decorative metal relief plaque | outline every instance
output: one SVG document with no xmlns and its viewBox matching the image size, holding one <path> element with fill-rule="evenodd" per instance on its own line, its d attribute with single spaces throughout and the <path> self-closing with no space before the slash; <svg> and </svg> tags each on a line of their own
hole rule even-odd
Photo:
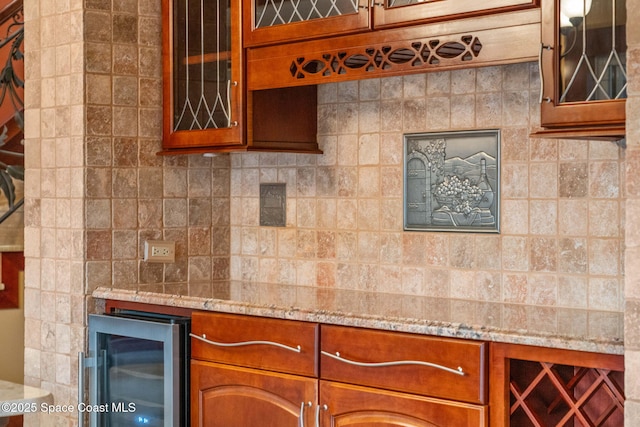
<svg viewBox="0 0 640 427">
<path fill-rule="evenodd" d="M 483 130 L 481 131 L 465 131 L 404 134 L 404 230 L 416 230 L 478 232 L 499 232 L 500 166 L 500 130 Z"/>
<path fill-rule="evenodd" d="M 286 184 L 282 183 L 272 183 L 268 184 L 260 184 L 260 226 L 277 226 L 282 227 L 286 226 Z"/>
</svg>

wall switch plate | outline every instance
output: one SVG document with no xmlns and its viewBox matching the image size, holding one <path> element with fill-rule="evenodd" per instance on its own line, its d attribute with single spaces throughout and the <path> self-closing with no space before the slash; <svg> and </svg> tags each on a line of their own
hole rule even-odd
<svg viewBox="0 0 640 427">
<path fill-rule="evenodd" d="M 260 183 L 260 218 L 259 222 L 261 226 L 267 226 L 286 227 L 286 183 Z"/>
<path fill-rule="evenodd" d="M 145 241 L 144 248 L 144 261 L 150 262 L 167 263 L 171 263 L 175 262 L 175 241 L 148 240 L 150 241 Z"/>
</svg>

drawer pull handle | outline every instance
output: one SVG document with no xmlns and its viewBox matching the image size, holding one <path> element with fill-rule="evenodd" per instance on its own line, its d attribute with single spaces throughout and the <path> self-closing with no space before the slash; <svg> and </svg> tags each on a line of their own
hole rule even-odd
<svg viewBox="0 0 640 427">
<path fill-rule="evenodd" d="M 450 368 L 442 365 L 421 361 L 405 360 L 401 361 L 381 362 L 374 363 L 364 362 L 359 362 L 344 358 L 337 351 L 335 354 L 324 351 L 320 353 L 344 363 L 364 367 L 385 367 L 407 365 L 417 365 L 430 367 L 442 370 L 457 375 L 464 376 L 465 374 L 461 366 L 456 369 Z"/>
<path fill-rule="evenodd" d="M 301 346 L 293 347 L 285 345 L 280 343 L 269 341 L 248 341 L 232 343 L 224 343 L 212 341 L 207 339 L 205 333 L 202 336 L 191 333 L 190 336 L 194 338 L 212 345 L 222 347 L 236 347 L 254 345 L 266 345 L 278 347 L 292 352 L 301 353 Z"/>
</svg>

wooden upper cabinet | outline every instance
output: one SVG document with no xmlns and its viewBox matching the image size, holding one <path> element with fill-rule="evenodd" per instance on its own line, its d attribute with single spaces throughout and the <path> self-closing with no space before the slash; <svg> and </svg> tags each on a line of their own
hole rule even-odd
<svg viewBox="0 0 640 427">
<path fill-rule="evenodd" d="M 203 0 L 199 2 L 184 2 L 176 0 L 162 0 L 163 36 L 163 149 L 176 149 L 238 145 L 243 143 L 243 109 L 244 99 L 243 54 L 241 39 L 240 1 Z"/>
<path fill-rule="evenodd" d="M 240 0 L 202 0 L 198 2 L 162 0 L 163 36 L 163 151 L 159 154 L 186 154 L 243 151 L 265 151 L 321 154 L 317 142 L 317 88 L 313 86 L 257 91 L 248 91 L 246 84 L 245 51 L 242 46 L 242 17 Z"/>
<path fill-rule="evenodd" d="M 372 0 L 373 10 L 373 20 L 375 28 L 393 27 L 412 22 L 422 23 L 455 19 L 463 17 L 477 16 L 492 13 L 523 9 L 537 6 L 539 0 L 488 0 L 484 1 L 470 0 L 384 0 L 378 1 Z"/>
<path fill-rule="evenodd" d="M 366 0 L 244 0 L 244 47 L 249 47 L 318 38 L 364 31 L 370 28 L 370 18 L 367 8 L 362 8 L 360 3 L 366 4 Z"/>
<path fill-rule="evenodd" d="M 348 34 L 378 29 L 404 26 L 409 23 L 418 24 L 475 16 L 498 12 L 536 7 L 538 0 L 400 0 L 244 0 L 244 42 L 247 47 L 282 43 Z"/>
<path fill-rule="evenodd" d="M 541 76 L 541 126 L 548 129 L 539 133 L 543 135 L 620 137 L 624 136 L 625 108 L 625 99 L 627 95 L 626 66 L 626 21 L 625 0 L 542 0 L 541 48 L 540 52 Z"/>
</svg>

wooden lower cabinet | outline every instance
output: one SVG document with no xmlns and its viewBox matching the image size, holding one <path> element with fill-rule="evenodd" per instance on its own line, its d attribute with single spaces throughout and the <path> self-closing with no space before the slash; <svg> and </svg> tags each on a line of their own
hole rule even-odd
<svg viewBox="0 0 640 427">
<path fill-rule="evenodd" d="M 314 414 L 311 405 L 317 401 L 317 379 L 225 365 L 202 361 L 192 360 L 191 369 L 191 427 L 259 427 L 312 426 Z"/>
<path fill-rule="evenodd" d="M 490 371 L 490 413 L 492 427 L 537 427 L 591 426 L 604 427 L 618 427 L 624 424 L 624 356 L 508 344 L 492 343 L 490 349 L 491 356 Z"/>
<path fill-rule="evenodd" d="M 622 356 L 510 344 L 431 337 L 421 335 L 246 316 L 203 313 L 194 313 L 192 318 L 191 405 L 191 427 L 423 427 L 432 426 L 461 427 L 550 427 L 581 426 L 620 427 L 624 418 L 624 361 Z"/>
<path fill-rule="evenodd" d="M 191 365 L 191 426 L 206 427 L 298 427 L 307 426 L 330 427 L 410 427 L 442 426 L 455 427 L 488 427 L 488 411 L 486 406 L 468 404 L 416 395 L 285 374 L 194 360 Z"/>
<path fill-rule="evenodd" d="M 320 380 L 320 397 L 318 411 L 319 426 L 324 427 L 416 427 L 437 426 L 460 427 L 479 427 L 488 425 L 488 412 L 485 406 L 475 405 L 409 394 Z"/>
</svg>

